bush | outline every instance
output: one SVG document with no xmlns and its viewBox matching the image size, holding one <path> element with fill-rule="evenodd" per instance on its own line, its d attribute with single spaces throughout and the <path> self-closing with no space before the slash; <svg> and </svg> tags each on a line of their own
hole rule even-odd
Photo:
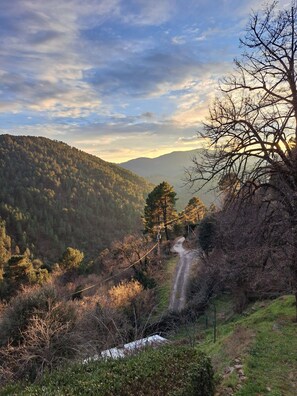
<svg viewBox="0 0 297 396">
<path fill-rule="evenodd" d="M 36 289 L 34 288 L 20 293 L 12 299 L 2 315 L 0 323 L 0 347 L 10 342 L 14 345 L 16 345 L 23 341 L 23 333 L 26 329 L 31 317 L 38 311 L 42 311 L 47 310 L 49 302 L 53 302 L 57 301 L 56 293 L 53 287 L 48 286 Z"/>
<path fill-rule="evenodd" d="M 21 294 L 12 300 L 10 304 L 3 313 L 3 317 L 0 326 L 1 342 L 2 346 L 0 349 L 0 383 L 2 384 L 8 381 L 19 379 L 32 381 L 46 370 L 51 370 L 59 365 L 66 360 L 75 358 L 79 344 L 79 336 L 75 328 L 76 324 L 76 310 L 74 304 L 70 302 L 58 301 L 55 291 L 51 286 L 37 290 L 31 290 Z"/>
<path fill-rule="evenodd" d="M 167 346 L 157 349 L 148 349 L 137 355 L 124 359 L 93 362 L 87 365 L 76 365 L 62 371 L 45 376 L 41 383 L 22 389 L 22 395 L 27 396 L 39 395 L 56 396 L 60 395 L 77 396 L 81 395 L 122 396 L 142 396 L 146 395 L 163 396 L 167 395 L 176 396 L 212 396 L 214 392 L 213 372 L 208 357 L 192 348 L 175 346 Z M 4 391 L 0 395 L 11 394 L 17 394 L 18 387 L 10 388 L 11 393 Z"/>
<path fill-rule="evenodd" d="M 210 359 L 205 356 L 201 355 L 201 358 L 199 362 L 192 364 L 186 375 L 187 379 L 186 382 L 186 386 L 180 391 L 175 392 L 172 396 L 209 396 L 213 395 L 215 390 L 214 379 L 214 372 L 210 362 Z"/>
</svg>

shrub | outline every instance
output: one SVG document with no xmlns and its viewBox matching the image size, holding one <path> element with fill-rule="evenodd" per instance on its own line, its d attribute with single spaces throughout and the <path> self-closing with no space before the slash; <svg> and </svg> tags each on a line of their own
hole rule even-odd
<svg viewBox="0 0 297 396">
<path fill-rule="evenodd" d="M 3 311 L 0 323 L 0 346 L 6 344 L 10 341 L 14 346 L 23 341 L 23 333 L 26 329 L 31 317 L 38 311 L 42 311 L 47 310 L 49 303 L 57 301 L 55 289 L 51 286 L 48 285 L 41 288 L 35 288 L 24 291 L 12 299 L 6 309 Z"/>
<path fill-rule="evenodd" d="M 87 365 L 76 365 L 50 375 L 46 375 L 39 384 L 29 386 L 22 390 L 22 395 L 26 396 L 38 395 L 57 396 L 61 395 L 76 396 L 83 395 L 116 396 L 143 396 L 147 395 L 162 396 L 166 395 L 173 396 L 212 396 L 214 392 L 213 372 L 208 357 L 192 348 L 173 345 L 155 349 L 148 349 L 137 355 L 124 359 L 93 362 Z M 17 394 L 17 388 L 15 387 L 11 394 Z M 5 391 L 0 394 L 5 395 Z"/>
<path fill-rule="evenodd" d="M 182 390 L 176 392 L 171 396 L 209 396 L 213 395 L 215 390 L 214 377 L 214 372 L 210 362 L 209 358 L 201 354 L 200 357 L 200 361 L 192 364 L 186 375 L 186 384 Z"/>
<path fill-rule="evenodd" d="M 4 383 L 10 380 L 20 379 L 33 380 L 40 375 L 46 370 L 51 370 L 67 359 L 73 359 L 77 352 L 80 339 L 75 327 L 76 325 L 76 312 L 75 305 L 71 302 L 58 301 L 55 291 L 51 286 L 46 288 L 30 290 L 19 295 L 11 301 L 10 305 L 4 310 L 2 320 L 0 324 L 1 343 L 0 354 L 0 383 Z"/>
<path fill-rule="evenodd" d="M 32 317 L 24 334 L 25 342 L 16 346 L 10 345 L 0 348 L 0 359 L 1 363 L 0 380 L 2 384 L 10 380 L 14 380 L 18 379 L 31 381 L 43 374 L 45 370 L 51 370 L 66 360 L 74 357 L 77 350 L 77 338 L 73 328 L 73 322 L 64 322 L 63 318 L 59 319 L 49 311 L 43 318 L 36 316 Z"/>
<path fill-rule="evenodd" d="M 143 289 L 142 285 L 137 281 L 136 280 L 132 280 L 130 281 L 122 282 L 117 285 L 112 287 L 109 291 L 109 296 L 111 301 L 111 305 L 115 307 L 123 307 L 129 305 L 129 304 L 132 300 L 140 294 Z"/>
</svg>

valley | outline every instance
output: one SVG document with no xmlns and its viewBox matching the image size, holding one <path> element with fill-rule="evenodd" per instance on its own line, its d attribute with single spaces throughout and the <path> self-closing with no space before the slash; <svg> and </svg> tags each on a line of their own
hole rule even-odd
<svg viewBox="0 0 297 396">
<path fill-rule="evenodd" d="M 290 325 L 294 307 L 287 302 L 293 299 L 284 295 L 291 294 L 287 287 L 290 275 L 283 249 L 286 237 L 284 229 L 281 236 L 273 227 L 278 242 L 272 240 L 275 256 L 282 262 L 278 267 L 267 255 L 264 239 L 263 220 L 270 208 L 263 209 L 256 198 L 246 202 L 237 196 L 228 204 L 229 184 L 224 185 L 225 205 L 220 209 L 205 206 L 198 197 L 193 197 L 181 211 L 176 210 L 177 195 L 173 187 L 166 180 L 155 186 L 130 172 L 57 142 L 39 138 L 13 137 L 5 135 L 0 139 L 1 167 L 0 174 L 6 184 L 1 193 L 0 254 L 1 271 L 0 292 L 2 303 L 0 321 L 0 381 L 3 386 L 3 395 L 17 394 L 22 386 L 26 395 L 42 394 L 38 381 L 47 395 L 54 394 L 55 385 L 65 378 L 61 394 L 75 392 L 72 380 L 73 372 L 92 389 L 99 387 L 102 395 L 121 394 L 117 382 L 124 393 L 133 390 L 120 373 L 131 370 L 131 376 L 145 376 L 148 389 L 134 382 L 140 394 L 158 394 L 157 388 L 171 395 L 169 388 L 191 395 L 197 381 L 205 386 L 203 396 L 218 395 L 249 395 L 252 389 L 287 389 L 288 395 L 294 394 L 294 381 L 284 388 L 278 372 L 264 379 L 253 371 L 253 349 L 261 345 L 255 335 L 257 311 L 260 315 L 258 331 L 266 337 L 264 307 L 282 307 L 289 312 L 285 331 L 295 343 Z M 101 389 L 97 379 L 87 382 L 85 368 L 80 364 L 100 352 L 139 340 L 158 333 L 170 343 L 154 352 L 146 349 L 138 354 L 113 363 L 103 360 L 87 363 L 87 371 L 108 370 L 113 382 L 104 382 L 107 387 Z M 151 381 L 145 370 L 151 370 L 146 360 L 151 355 L 169 370 L 167 380 Z M 176 364 L 187 381 L 173 379 L 171 373 Z M 261 349 L 261 360 L 270 360 L 269 351 Z M 282 214 L 271 212 L 272 226 Z M 282 320 L 279 308 L 271 326 Z M 275 348 L 287 348 L 280 341 L 275 339 Z M 294 370 L 294 361 L 290 359 L 289 376 Z M 69 363 L 69 371 L 64 371 L 62 361 Z M 256 228 L 259 235 L 258 240 L 251 236 Z M 280 300 L 271 301 L 267 298 L 280 296 Z M 240 340 L 231 346 L 233 337 Z M 245 322 L 249 330 L 242 331 Z M 235 369 L 240 364 L 242 373 Z M 64 232 L 61 221 L 67 225 Z"/>
<path fill-rule="evenodd" d="M 203 152 L 202 148 L 197 150 L 183 151 L 177 151 L 154 158 L 138 158 L 119 164 L 120 166 L 137 174 L 145 178 L 153 184 L 158 184 L 165 180 L 172 185 L 177 194 L 178 200 L 176 205 L 178 210 L 182 210 L 198 189 L 199 189 L 199 196 L 205 205 L 209 206 L 214 203 L 218 204 L 219 200 L 217 194 L 214 188 L 217 182 L 215 181 L 200 189 L 201 186 L 197 183 L 194 188 L 191 188 L 190 184 L 187 184 L 187 179 L 186 170 L 193 166 L 193 162 L 192 161 L 194 157 L 201 158 Z"/>
</svg>

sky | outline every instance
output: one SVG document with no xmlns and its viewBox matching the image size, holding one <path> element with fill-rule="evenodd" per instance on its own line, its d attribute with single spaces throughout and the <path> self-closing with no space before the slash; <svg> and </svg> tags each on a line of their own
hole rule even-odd
<svg viewBox="0 0 297 396">
<path fill-rule="evenodd" d="M 239 39 L 243 34 L 250 12 L 259 8 L 259 1 L 253 0 L 36 0 L 0 0 L 0 134 L 42 136 L 61 141 L 111 162 L 120 162 L 139 157 L 155 157 L 170 152 L 198 148 L 204 144 L 196 135 L 208 113 L 208 107 L 215 95 L 219 79 L 231 71 L 233 59 L 240 55 Z"/>
</svg>

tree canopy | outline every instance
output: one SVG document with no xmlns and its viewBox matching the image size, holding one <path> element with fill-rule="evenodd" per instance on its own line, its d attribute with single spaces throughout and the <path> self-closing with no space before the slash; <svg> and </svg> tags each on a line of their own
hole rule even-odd
<svg viewBox="0 0 297 396">
<path fill-rule="evenodd" d="M 79 251 L 78 249 L 73 249 L 75 248 L 68 247 L 63 254 L 63 255 L 59 263 L 61 268 L 66 270 L 75 269 L 79 267 L 82 262 L 84 258 L 84 253 Z"/>
<path fill-rule="evenodd" d="M 219 176 L 227 180 L 236 177 L 237 183 L 232 183 L 236 191 L 231 196 L 244 198 L 260 193 L 265 194 L 265 202 L 269 201 L 270 207 L 283 213 L 283 218 L 289 219 L 289 226 L 292 235 L 288 242 L 292 248 L 291 264 L 290 265 L 293 282 L 293 289 L 297 296 L 297 154 L 296 147 L 297 138 L 297 95 L 296 72 L 297 30 L 297 7 L 295 2 L 281 10 L 276 2 L 261 11 L 251 14 L 245 35 L 241 40 L 243 51 L 241 58 L 236 60 L 234 72 L 221 81 L 219 93 L 210 110 L 209 118 L 201 135 L 211 143 L 202 163 L 196 159 L 189 178 L 193 183 L 197 180 L 208 182 Z"/>
<path fill-rule="evenodd" d="M 146 197 L 152 186 L 143 179 L 117 166 L 64 144 L 46 138 L 2 135 L 0 139 L 0 216 L 6 223 L 7 232 L 23 252 L 27 246 L 34 255 L 51 260 L 57 260 L 68 246 L 73 246 L 85 252 L 86 256 L 95 256 L 99 250 L 110 245 L 113 240 L 120 239 L 127 233 L 141 230 L 141 215 Z"/>
<path fill-rule="evenodd" d="M 154 188 L 149 194 L 146 200 L 146 204 L 144 210 L 144 215 L 145 231 L 153 234 L 157 232 L 159 227 L 164 227 L 166 238 L 169 241 L 169 235 L 168 231 L 169 227 L 168 223 L 172 222 L 173 220 L 177 218 L 177 213 L 175 209 L 176 195 L 172 186 L 168 183 L 164 181 Z"/>
<path fill-rule="evenodd" d="M 183 219 L 186 224 L 195 224 L 202 220 L 204 217 L 207 211 L 207 209 L 203 202 L 198 197 L 194 197 L 189 200 L 189 201 L 186 207 L 185 207 Z"/>
</svg>

